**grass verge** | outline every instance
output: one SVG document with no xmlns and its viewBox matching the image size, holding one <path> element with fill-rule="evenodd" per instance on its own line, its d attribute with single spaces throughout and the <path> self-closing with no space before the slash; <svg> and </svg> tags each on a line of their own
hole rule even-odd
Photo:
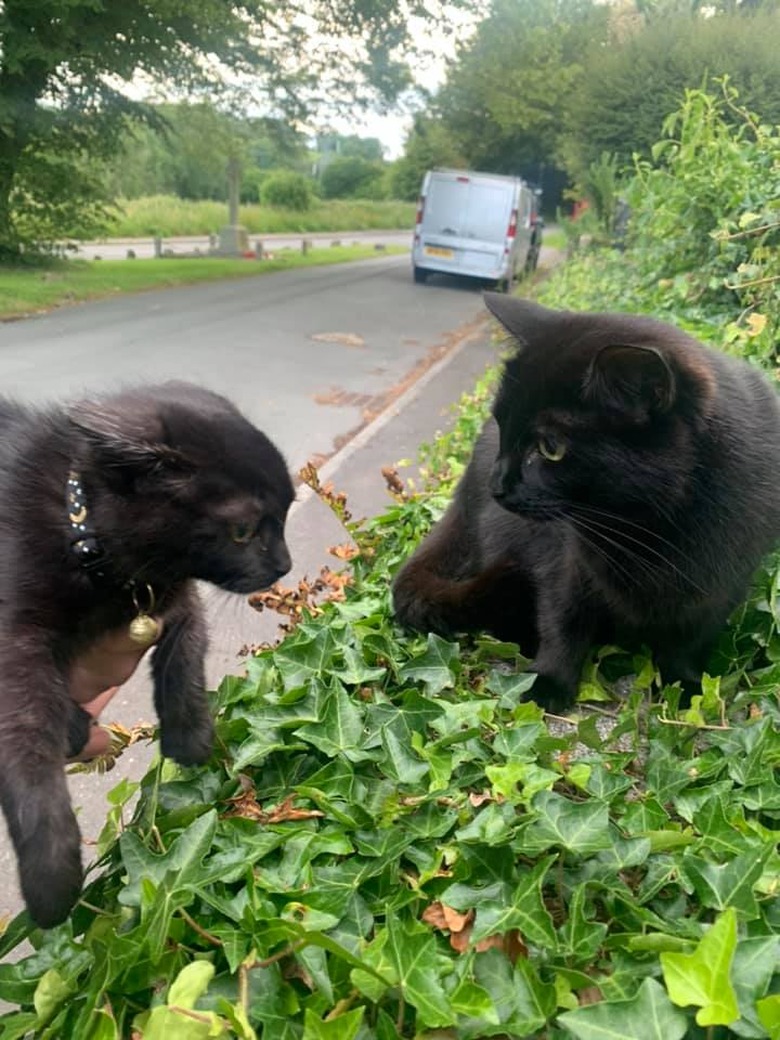
<svg viewBox="0 0 780 1040">
<path fill-rule="evenodd" d="M 415 204 L 389 200 L 383 201 L 333 200 L 326 203 L 318 203 L 304 212 L 256 204 L 243 205 L 240 210 L 240 222 L 252 234 L 334 232 L 385 229 L 412 229 L 414 222 Z M 222 202 L 185 200 L 172 196 L 152 196 L 131 200 L 122 200 L 117 204 L 116 217 L 106 230 L 107 237 L 121 237 L 207 235 L 215 232 L 228 221 L 226 207 Z"/>
<path fill-rule="evenodd" d="M 262 260 L 213 258 L 187 259 L 166 258 L 162 259 L 101 261 L 60 261 L 44 268 L 0 268 L 0 320 L 25 316 L 65 304 L 135 292 L 225 279 L 258 277 L 272 272 L 303 267 L 322 266 L 372 258 L 389 253 L 404 252 L 399 247 L 390 247 L 381 255 L 373 247 L 360 245 L 311 249 L 306 255 L 291 250 L 278 252 L 273 259 Z"/>
</svg>

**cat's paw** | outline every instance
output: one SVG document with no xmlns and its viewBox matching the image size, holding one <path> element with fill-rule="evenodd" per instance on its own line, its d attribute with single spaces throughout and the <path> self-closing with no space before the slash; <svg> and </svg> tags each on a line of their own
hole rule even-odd
<svg viewBox="0 0 780 1040">
<path fill-rule="evenodd" d="M 162 754 L 184 766 L 202 765 L 210 758 L 214 743 L 214 723 L 209 715 L 197 721 L 197 725 L 190 723 L 186 726 L 173 725 L 169 722 L 161 727 L 160 739 Z"/>
<path fill-rule="evenodd" d="M 445 637 L 452 635 L 452 629 L 442 607 L 438 604 L 424 598 L 409 594 L 408 592 L 394 589 L 392 599 L 393 613 L 397 621 L 403 628 L 423 633 L 434 632 Z"/>
<path fill-rule="evenodd" d="M 67 816 L 58 819 L 48 812 L 41 817 L 35 830 L 18 851 L 19 877 L 23 896 L 29 913 L 35 924 L 42 928 L 51 928 L 65 921 L 79 898 L 83 882 L 80 833 L 73 812 L 68 808 Z"/>
<path fill-rule="evenodd" d="M 527 692 L 522 695 L 521 700 L 525 702 L 533 701 L 545 710 L 554 714 L 564 714 L 572 708 L 576 701 L 577 689 L 552 676 L 545 674 L 537 674 L 534 684 Z"/>
<path fill-rule="evenodd" d="M 75 702 L 70 702 L 67 726 L 67 737 L 68 743 L 66 753 L 66 758 L 72 758 L 79 754 L 88 742 L 95 720 L 88 712 Z"/>
</svg>

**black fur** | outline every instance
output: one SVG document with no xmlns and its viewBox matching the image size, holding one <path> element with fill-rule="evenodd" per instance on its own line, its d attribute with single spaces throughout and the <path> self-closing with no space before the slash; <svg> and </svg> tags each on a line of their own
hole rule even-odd
<svg viewBox="0 0 780 1040">
<path fill-rule="evenodd" d="M 705 347 L 671 326 L 641 316 L 556 312 L 529 302 L 488 293 L 486 304 L 517 342 L 517 354 L 508 361 L 490 420 L 485 426 L 449 510 L 400 571 L 392 588 L 396 615 L 408 627 L 445 633 L 482 629 L 516 642 L 533 657 L 537 678 L 528 696 L 553 712 L 571 707 L 589 645 L 599 641 L 651 645 L 665 681 L 681 680 L 687 697 L 697 688 L 717 634 L 745 594 L 755 568 L 780 537 L 780 412 L 777 394 L 755 367 Z M 556 462 L 544 457 L 562 450 L 566 453 Z"/>
<path fill-rule="evenodd" d="M 204 690 L 205 625 L 193 579 L 204 579 L 233 592 L 248 593 L 270 585 L 291 567 L 284 539 L 284 522 L 294 494 L 289 473 L 277 448 L 224 398 L 188 383 L 170 383 L 39 412 L 0 400 L 0 799 L 17 855 L 22 891 L 32 918 L 44 928 L 62 922 L 78 897 L 82 882 L 79 830 L 70 804 L 63 769 L 65 758 L 85 745 L 91 719 L 69 698 L 65 678 L 76 655 L 103 634 L 129 623 L 136 612 L 126 581 L 151 584 L 166 626 L 153 654 L 154 689 L 163 753 L 183 764 L 203 763 L 211 753 L 213 726 Z M 83 570 L 73 550 L 65 502 L 66 482 L 71 468 L 80 473 L 88 504 L 88 521 L 105 553 L 109 576 L 99 581 Z M 244 524 L 240 544 L 231 535 L 231 524 Z"/>
</svg>

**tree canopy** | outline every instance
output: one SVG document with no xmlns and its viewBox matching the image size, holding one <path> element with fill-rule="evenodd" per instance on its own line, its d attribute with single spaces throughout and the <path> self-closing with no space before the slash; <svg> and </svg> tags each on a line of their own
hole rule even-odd
<svg viewBox="0 0 780 1040">
<path fill-rule="evenodd" d="M 561 128 L 561 116 L 567 102 L 577 88 L 582 69 L 580 61 L 589 41 L 604 39 L 608 9 L 589 0 L 492 0 L 488 14 L 472 38 L 460 48 L 448 71 L 447 82 L 436 99 L 435 108 L 460 151 L 467 156 L 470 165 L 501 173 L 521 173 L 533 180 L 539 180 L 544 167 L 554 165 Z"/>
<path fill-rule="evenodd" d="M 461 44 L 448 69 L 446 81 L 418 125 L 447 152 L 459 156 L 463 165 L 495 172 L 519 174 L 543 185 L 549 205 L 568 178 L 582 186 L 591 165 L 614 155 L 617 169 L 630 166 L 634 153 L 646 155 L 659 137 L 665 117 L 679 106 L 685 89 L 695 89 L 716 78 L 727 76 L 743 102 L 769 122 L 780 121 L 780 59 L 776 42 L 780 35 L 780 5 L 777 0 L 629 0 L 607 4 L 587 0 L 492 0 L 473 37 Z M 421 134 L 415 131 L 410 137 L 399 178 L 416 166 L 415 157 L 423 153 Z M 415 179 L 424 172 L 415 167 Z"/>
<path fill-rule="evenodd" d="M 576 93 L 568 99 L 562 118 L 565 131 L 560 140 L 559 155 L 572 175 L 578 178 L 604 151 L 616 155 L 623 166 L 629 166 L 635 153 L 646 156 L 660 136 L 665 117 L 678 108 L 686 89 L 702 88 L 706 79 L 727 76 L 742 102 L 768 122 L 780 122 L 780 53 L 776 44 L 780 33 L 780 15 L 761 12 L 749 17 L 738 14 L 724 14 L 705 18 L 684 14 L 658 19 L 621 40 L 607 44 L 592 44 L 584 59 Z"/>
<path fill-rule="evenodd" d="M 105 188 L 91 161 L 113 152 L 127 117 L 153 119 L 154 112 L 133 98 L 138 83 L 173 83 L 182 94 L 200 87 L 245 84 L 262 96 L 267 112 L 301 116 L 314 105 L 379 96 L 391 99 L 410 82 L 405 53 L 411 45 L 410 18 L 431 20 L 431 7 L 422 0 L 312 0 L 276 5 L 264 0 L 190 0 L 185 4 L 159 0 L 5 0 L 0 7 L 0 255 L 16 255 L 24 241 L 55 236 L 63 226 L 64 210 L 88 224 L 105 196 Z"/>
</svg>

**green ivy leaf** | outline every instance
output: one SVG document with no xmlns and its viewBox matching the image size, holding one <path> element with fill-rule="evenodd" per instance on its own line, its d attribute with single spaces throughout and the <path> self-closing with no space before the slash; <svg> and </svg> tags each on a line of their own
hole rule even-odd
<svg viewBox="0 0 780 1040">
<path fill-rule="evenodd" d="M 302 1040 L 354 1040 L 358 1033 L 362 1024 L 364 1015 L 364 1008 L 360 1007 L 336 1016 L 336 1017 L 323 1019 L 308 1007 L 305 1011 L 304 1027 Z"/>
<path fill-rule="evenodd" d="M 763 1033 L 762 1023 L 757 1013 L 757 1002 L 766 994 L 773 976 L 780 966 L 780 939 L 777 935 L 768 937 L 742 938 L 738 941 L 731 970 L 731 980 L 736 994 L 741 1016 L 738 1022 L 733 1025 L 733 1031 L 742 1037 L 761 1037 Z"/>
<path fill-rule="evenodd" d="M 758 1018 L 761 1024 L 766 1031 L 770 1040 L 780 1040 L 780 994 L 773 994 L 758 1001 L 756 1007 Z"/>
<path fill-rule="evenodd" d="M 482 1030 L 486 1026 L 499 1024 L 500 1020 L 491 996 L 484 988 L 468 978 L 462 978 L 456 987 L 450 995 L 450 1003 L 456 1014 L 480 1021 Z"/>
<path fill-rule="evenodd" d="M 65 1000 L 71 991 L 71 986 L 54 967 L 43 974 L 35 990 L 33 1002 L 38 1018 L 38 1025 L 46 1024 Z"/>
<path fill-rule="evenodd" d="M 120 848 L 123 863 L 128 875 L 128 883 L 120 893 L 120 901 L 127 906 L 139 906 L 142 881 L 150 881 L 156 886 L 168 884 L 171 892 L 178 892 L 196 888 L 201 880 L 200 871 L 201 864 L 210 851 L 217 823 L 217 814 L 214 809 L 199 817 L 177 836 L 165 854 L 155 854 L 150 852 L 134 832 L 126 831 L 120 838 Z"/>
<path fill-rule="evenodd" d="M 418 783 L 429 771 L 429 764 L 415 753 L 415 740 L 404 740 L 404 732 L 403 728 L 393 724 L 389 724 L 382 729 L 382 744 L 386 753 L 385 764 L 388 774 L 401 784 L 411 784 Z"/>
<path fill-rule="evenodd" d="M 476 909 L 476 916 L 470 941 L 475 944 L 487 937 L 517 930 L 526 941 L 544 946 L 554 946 L 556 941 L 553 923 L 542 897 L 542 886 L 545 877 L 555 857 L 547 857 L 535 865 L 532 869 L 523 871 L 519 883 L 512 890 L 506 883 L 501 881 L 482 887 L 457 883 L 445 888 L 441 895 L 442 902 L 461 912 Z"/>
<path fill-rule="evenodd" d="M 205 961 L 194 961 L 183 968 L 171 984 L 168 994 L 167 1000 L 169 1004 L 191 1009 L 205 992 L 216 971 L 212 963 Z"/>
<path fill-rule="evenodd" d="M 485 685 L 487 690 L 498 697 L 501 707 L 511 709 L 521 702 L 522 698 L 533 686 L 536 679 L 536 673 L 517 671 L 509 673 L 499 670 L 494 670 L 489 675 Z"/>
<path fill-rule="evenodd" d="M 624 1001 L 598 1003 L 559 1015 L 558 1022 L 572 1035 L 581 1040 L 683 1040 L 688 1031 L 688 1020 L 686 1015 L 674 1007 L 662 986 L 653 979 L 648 978 L 643 982 L 634 998 Z"/>
<path fill-rule="evenodd" d="M 427 696 L 433 696 L 445 689 L 453 687 L 459 666 L 459 645 L 445 640 L 434 633 L 428 633 L 426 650 L 415 656 L 401 668 L 399 673 L 401 680 L 419 681 L 424 683 Z"/>
<path fill-rule="evenodd" d="M 528 960 L 521 958 L 513 965 L 504 954 L 495 949 L 489 949 L 485 953 L 477 954 L 474 960 L 474 975 L 477 982 L 489 995 L 498 1014 L 500 1026 L 488 1029 L 480 1022 L 476 1032 L 467 1034 L 476 1039 L 497 1034 L 521 1037 L 537 1036 L 556 1012 L 556 991 L 554 985 L 542 982 L 535 968 Z"/>
<path fill-rule="evenodd" d="M 594 913 L 587 900 L 588 888 L 587 884 L 579 884 L 573 891 L 569 902 L 567 919 L 560 931 L 567 957 L 580 964 L 590 965 L 601 945 L 608 930 L 608 925 L 591 920 Z"/>
<path fill-rule="evenodd" d="M 554 783 L 560 780 L 560 774 L 532 763 L 513 760 L 505 764 L 486 767 L 485 772 L 494 792 L 514 804 L 529 800 L 539 791 L 551 789 Z"/>
<path fill-rule="evenodd" d="M 524 850 L 530 854 L 543 851 L 554 845 L 558 845 L 573 853 L 585 855 L 609 848 L 611 844 L 608 809 L 604 803 L 574 802 L 554 792 L 542 791 L 533 799 L 533 807 L 539 815 L 523 831 L 521 841 Z"/>
<path fill-rule="evenodd" d="M 374 939 L 362 952 L 362 967 L 351 972 L 352 980 L 359 990 L 375 1002 L 381 998 L 389 985 L 400 988 L 406 1001 L 416 1008 L 421 1024 L 433 1027 L 454 1024 L 455 1012 L 440 985 L 437 967 L 440 963 L 435 938 L 428 929 L 414 921 L 403 924 L 390 912 L 386 919 L 386 926 L 378 931 Z"/>
<path fill-rule="evenodd" d="M 359 685 L 378 681 L 385 676 L 387 669 L 382 666 L 371 666 L 366 662 L 362 653 L 356 647 L 346 646 L 342 649 L 343 664 L 339 667 L 335 666 L 330 669 L 330 674 L 337 678 L 346 685 Z"/>
<path fill-rule="evenodd" d="M 437 970 L 437 947 L 435 938 L 428 929 L 414 924 L 405 926 L 391 913 L 386 919 L 387 943 L 387 957 L 393 969 L 399 987 L 407 1002 L 416 1008 L 421 1024 L 431 1027 L 453 1025 L 456 1017 L 449 1000 L 442 991 Z"/>
<path fill-rule="evenodd" d="M 680 859 L 680 870 L 694 888 L 703 905 L 722 911 L 732 905 L 748 919 L 757 917 L 759 912 L 754 893 L 755 886 L 762 874 L 764 866 L 771 852 L 771 847 L 764 846 L 740 855 L 722 864 L 715 864 L 689 852 Z"/>
<path fill-rule="evenodd" d="M 274 651 L 274 663 L 282 678 L 285 691 L 297 690 L 306 687 L 311 680 L 327 675 L 330 672 L 336 650 L 336 640 L 330 627 L 302 626 L 291 638 L 285 641 Z"/>
<path fill-rule="evenodd" d="M 692 953 L 661 953 L 660 961 L 669 996 L 674 1003 L 681 1007 L 693 1005 L 699 1008 L 695 1018 L 700 1026 L 728 1025 L 740 1018 L 736 995 L 730 981 L 730 973 L 737 942 L 737 928 L 736 911 L 731 908 L 724 912 L 708 930 Z"/>
<path fill-rule="evenodd" d="M 350 697 L 342 684 L 338 681 L 334 681 L 325 697 L 319 722 L 307 723 L 295 730 L 295 736 L 313 745 L 324 754 L 331 756 L 342 754 L 352 761 L 358 761 L 367 755 L 361 750 L 363 737 L 363 712 Z"/>
</svg>

